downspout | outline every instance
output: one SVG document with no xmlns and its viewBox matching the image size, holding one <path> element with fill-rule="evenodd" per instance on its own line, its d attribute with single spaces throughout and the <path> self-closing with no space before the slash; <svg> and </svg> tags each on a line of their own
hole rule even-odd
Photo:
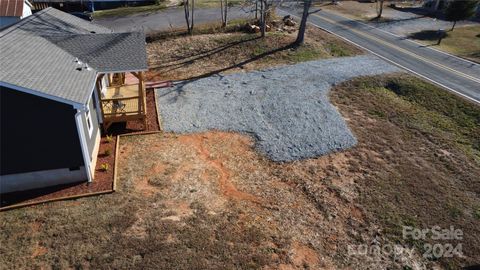
<svg viewBox="0 0 480 270">
<path fill-rule="evenodd" d="M 88 153 L 88 149 L 84 132 L 83 131 L 83 124 L 81 118 L 81 117 L 85 110 L 81 110 L 77 107 L 77 112 L 75 115 L 75 119 L 81 147 L 83 157 L 86 170 L 88 179 L 88 183 L 92 183 L 92 171 L 90 165 L 90 159 Z"/>
</svg>

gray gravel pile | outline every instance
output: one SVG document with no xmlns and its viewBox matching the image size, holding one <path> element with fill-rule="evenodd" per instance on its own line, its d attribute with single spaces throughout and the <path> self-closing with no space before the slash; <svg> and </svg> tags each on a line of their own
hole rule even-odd
<svg viewBox="0 0 480 270">
<path fill-rule="evenodd" d="M 258 71 L 221 76 L 215 76 L 188 82 L 169 88 L 157 89 L 158 110 L 165 131 L 181 133 L 202 132 L 210 129 L 248 133 L 256 138 L 256 148 L 275 161 L 290 161 L 314 157 L 354 146 L 357 142 L 342 117 L 328 99 L 327 94 L 331 86 L 358 76 L 397 72 L 399 69 L 373 56 L 356 56 L 358 57 L 341 58 L 315 61 Z"/>
</svg>

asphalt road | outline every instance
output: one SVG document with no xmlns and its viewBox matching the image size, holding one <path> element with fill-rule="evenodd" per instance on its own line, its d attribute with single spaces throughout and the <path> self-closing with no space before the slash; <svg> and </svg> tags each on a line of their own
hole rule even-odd
<svg viewBox="0 0 480 270">
<path fill-rule="evenodd" d="M 424 78 L 453 92 L 477 103 L 480 104 L 480 65 L 433 49 L 404 38 L 389 33 L 357 21 L 335 14 L 322 10 L 309 15 L 309 23 L 321 28 L 353 43 L 360 46 L 378 56 L 406 70 Z M 301 16 L 301 10 L 287 7 L 283 7 L 277 11 L 279 15 L 285 15 L 290 14 L 298 17 Z"/>
<path fill-rule="evenodd" d="M 169 8 L 153 12 L 141 13 L 125 16 L 100 18 L 93 21 L 96 23 L 102 25 L 114 30 L 116 32 L 143 31 L 146 33 L 169 30 L 173 29 L 186 28 L 186 25 L 183 8 Z M 195 23 L 196 25 L 213 22 L 221 22 L 221 14 L 219 8 L 204 8 L 202 9 L 196 9 L 194 15 Z M 228 13 L 228 18 L 229 20 L 241 18 L 247 18 L 248 16 L 252 16 L 248 8 L 236 7 L 230 7 Z"/>
</svg>

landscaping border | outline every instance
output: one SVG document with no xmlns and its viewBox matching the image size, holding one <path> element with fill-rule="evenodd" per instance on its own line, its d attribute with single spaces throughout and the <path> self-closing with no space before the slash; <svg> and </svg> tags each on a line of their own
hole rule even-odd
<svg viewBox="0 0 480 270">
<path fill-rule="evenodd" d="M 163 133 L 158 113 L 156 94 L 156 89 L 153 89 L 153 98 L 155 106 L 155 110 L 154 114 L 156 118 L 156 122 L 159 130 L 143 131 L 122 134 L 116 135 L 114 164 L 113 165 L 113 177 L 112 186 L 110 190 L 71 195 L 48 199 L 15 204 L 6 206 L 4 207 L 0 207 L 0 212 L 21 208 L 31 206 L 48 203 L 59 201 L 71 200 L 94 196 L 103 195 L 114 193 L 117 189 L 118 160 L 120 142 L 120 138 L 124 136 L 143 135 L 153 134 L 158 133 Z"/>
</svg>

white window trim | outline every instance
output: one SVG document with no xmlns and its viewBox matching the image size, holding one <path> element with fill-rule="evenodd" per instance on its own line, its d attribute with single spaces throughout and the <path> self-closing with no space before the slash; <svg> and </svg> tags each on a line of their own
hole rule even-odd
<svg viewBox="0 0 480 270">
<path fill-rule="evenodd" d="M 87 128 L 89 133 L 89 137 L 91 138 L 93 131 L 93 123 L 91 117 L 91 113 L 89 108 L 87 108 L 87 110 L 85 112 L 85 117 Z"/>
</svg>

